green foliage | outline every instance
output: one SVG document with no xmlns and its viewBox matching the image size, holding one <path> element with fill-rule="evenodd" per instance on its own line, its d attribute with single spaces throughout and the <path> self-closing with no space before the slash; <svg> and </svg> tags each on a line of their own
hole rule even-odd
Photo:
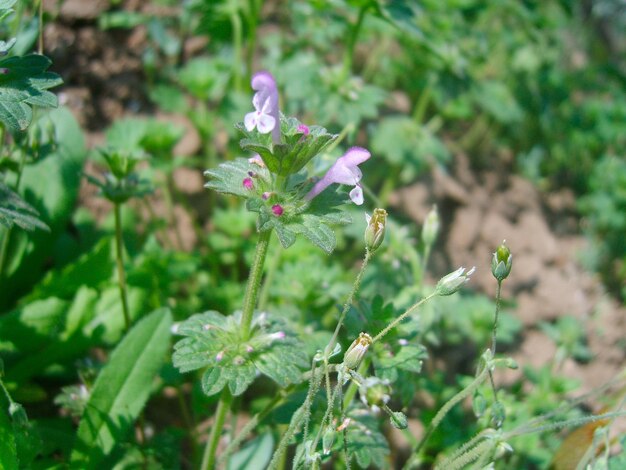
<svg viewBox="0 0 626 470">
<path fill-rule="evenodd" d="M 152 313 L 136 324 L 119 344 L 112 354 L 108 363 L 98 376 L 80 423 L 71 457 L 71 465 L 95 467 L 121 442 L 132 428 L 132 422 L 139 415 L 152 391 L 152 382 L 164 362 L 169 345 L 171 314 L 166 308 Z"/>
<path fill-rule="evenodd" d="M 282 387 L 301 381 L 301 369 L 310 364 L 300 342 L 281 320 L 269 318 L 264 314 L 257 315 L 252 326 L 252 337 L 246 338 L 241 337 L 240 313 L 226 317 L 217 312 L 206 312 L 193 316 L 179 325 L 177 333 L 186 337 L 174 345 L 173 364 L 182 372 L 186 372 L 207 367 L 202 377 L 202 387 L 205 394 L 214 395 L 228 385 L 230 392 L 236 396 L 242 394 L 250 385 L 255 378 L 257 371 L 271 378 Z"/>
<path fill-rule="evenodd" d="M 55 95 L 47 90 L 61 84 L 62 80 L 57 74 L 46 71 L 51 64 L 50 60 L 43 56 L 37 55 L 29 55 L 22 57 L 10 57 L 0 61 L 0 68 L 8 71 L 0 75 L 0 120 L 10 132 L 15 133 L 26 130 L 32 121 L 32 106 L 47 107 L 57 107 L 57 99 Z"/>
<path fill-rule="evenodd" d="M 385 468 L 387 458 L 389 451 L 387 441 L 378 428 L 378 421 L 361 410 L 355 410 L 351 416 L 353 420 L 348 428 L 346 444 L 350 457 L 355 459 L 358 464 L 361 468 L 367 468 L 371 466 L 378 468 Z"/>
<path fill-rule="evenodd" d="M 25 230 L 32 231 L 36 229 L 49 231 L 49 227 L 38 218 L 38 212 L 5 184 L 0 181 L 0 224 L 7 228 L 11 228 L 14 224 Z"/>
</svg>

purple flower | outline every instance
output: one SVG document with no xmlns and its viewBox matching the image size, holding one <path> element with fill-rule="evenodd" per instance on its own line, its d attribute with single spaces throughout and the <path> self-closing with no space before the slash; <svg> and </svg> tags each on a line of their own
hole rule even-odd
<svg viewBox="0 0 626 470">
<path fill-rule="evenodd" d="M 274 215 L 278 217 L 280 217 L 284 212 L 284 211 L 283 207 L 279 204 L 274 204 L 271 209 Z"/>
<path fill-rule="evenodd" d="M 247 114 L 244 119 L 245 128 L 250 132 L 256 127 L 260 133 L 265 134 L 272 132 L 272 139 L 274 143 L 280 143 L 280 126 L 278 104 L 278 93 L 275 81 L 273 77 L 269 72 L 262 71 L 257 73 L 252 77 L 251 84 L 252 88 L 256 91 L 252 101 L 255 111 Z"/>
<path fill-rule="evenodd" d="M 304 136 L 309 135 L 310 131 L 309 127 L 303 124 L 300 124 L 297 129 L 297 133 L 303 134 Z"/>
<path fill-rule="evenodd" d="M 243 186 L 248 190 L 249 190 L 253 189 L 254 185 L 253 180 L 250 178 L 245 178 L 243 181 Z"/>
<path fill-rule="evenodd" d="M 371 154 L 365 149 L 358 147 L 352 147 L 341 157 L 337 160 L 320 181 L 319 180 L 307 195 L 305 199 L 310 200 L 319 194 L 331 184 L 335 183 L 349 185 L 354 187 L 349 195 L 351 199 L 356 205 L 363 205 L 363 194 L 362 189 L 359 183 L 362 177 L 362 173 L 358 166 L 370 158 Z"/>
</svg>

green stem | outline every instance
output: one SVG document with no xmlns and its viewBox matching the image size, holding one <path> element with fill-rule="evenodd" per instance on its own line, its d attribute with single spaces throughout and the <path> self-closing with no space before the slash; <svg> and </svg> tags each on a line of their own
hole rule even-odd
<svg viewBox="0 0 626 470">
<path fill-rule="evenodd" d="M 245 340 L 249 338 L 251 325 L 258 294 L 261 284 L 264 264 L 266 257 L 270 239 L 272 232 L 268 230 L 260 233 L 258 241 L 245 292 L 241 323 L 242 338 Z"/>
<path fill-rule="evenodd" d="M 395 319 L 373 338 L 372 344 L 379 340 L 386 335 L 389 331 L 395 327 L 423 304 L 430 300 L 434 297 L 438 295 L 434 292 L 417 302 L 410 307 L 402 314 Z"/>
<path fill-rule="evenodd" d="M 248 43 L 246 53 L 247 74 L 251 74 L 252 72 L 254 56 L 256 50 L 257 28 L 259 19 L 258 17 L 260 6 L 257 0 L 248 0 L 249 10 L 249 14 L 247 15 L 248 29 Z"/>
<path fill-rule="evenodd" d="M 260 233 L 255 254 L 248 279 L 244 298 L 242 314 L 240 326 L 241 328 L 241 338 L 246 341 L 250 336 L 250 332 L 253 315 L 262 279 L 263 268 L 271 235 L 271 231 L 265 231 Z M 215 462 L 215 453 L 217 449 L 217 443 L 221 435 L 224 424 L 224 417 L 228 412 L 232 401 L 232 397 L 229 392 L 225 389 L 220 399 L 216 414 L 216 421 L 214 425 L 204 453 L 202 468 L 204 470 L 213 469 Z"/>
<path fill-rule="evenodd" d="M 344 81 L 349 76 L 352 70 L 354 55 L 354 51 L 357 39 L 360 32 L 365 15 L 371 4 L 367 3 L 360 8 L 356 22 L 351 29 L 344 55 L 342 75 Z"/>
<path fill-rule="evenodd" d="M 2 242 L 0 246 L 0 281 L 4 280 L 4 273 L 5 263 L 7 258 L 7 254 L 10 236 L 12 231 L 12 227 L 8 227 L 4 232 L 4 235 L 2 239 Z"/>
<path fill-rule="evenodd" d="M 221 396 L 215 415 L 215 421 L 203 455 L 202 463 L 200 468 L 203 470 L 213 470 L 215 467 L 215 459 L 217 447 L 221 436 L 226 417 L 230 409 L 230 406 L 232 402 L 232 396 L 227 388 L 225 388 Z"/>
<path fill-rule="evenodd" d="M 427 80 L 426 86 L 421 93 L 416 103 L 413 114 L 414 121 L 419 124 L 423 123 L 425 113 L 428 106 L 433 89 L 434 75 L 430 75 Z"/>
<path fill-rule="evenodd" d="M 281 253 L 280 248 L 276 248 L 276 252 L 275 256 L 271 259 L 266 275 L 265 279 L 260 290 L 258 308 L 260 311 L 264 311 L 266 307 L 269 300 L 270 287 L 280 264 L 281 257 L 282 251 Z"/>
<path fill-rule="evenodd" d="M 496 307 L 495 311 L 493 327 L 492 332 L 492 344 L 491 348 L 494 359 L 496 354 L 497 338 L 497 328 L 498 324 L 501 301 L 501 289 L 502 281 L 499 280 L 497 285 L 496 300 Z M 493 372 L 489 369 L 489 377 L 495 403 L 498 404 L 498 400 L 497 391 L 494 380 L 493 376 Z M 501 427 L 502 422 L 498 424 L 497 428 Z"/>
<path fill-rule="evenodd" d="M 446 415 L 456 404 L 460 402 L 473 393 L 476 388 L 484 381 L 490 369 L 488 365 L 485 366 L 478 376 L 464 389 L 455 395 L 447 402 L 441 408 L 430 423 L 423 437 L 417 446 L 412 450 L 412 456 L 403 468 L 406 470 L 413 468 L 418 462 L 419 456 L 419 452 Z"/>
<path fill-rule="evenodd" d="M 281 394 L 276 394 L 272 400 L 259 412 L 254 415 L 243 427 L 240 431 L 228 445 L 224 451 L 220 456 L 217 463 L 219 464 L 224 463 L 227 457 L 238 448 L 243 441 L 266 416 L 280 403 L 284 400 L 284 396 Z"/>
<path fill-rule="evenodd" d="M 39 0 L 38 11 L 39 26 L 38 39 L 38 53 L 39 55 L 43 55 L 44 44 L 43 43 L 43 0 Z"/>
<path fill-rule="evenodd" d="M 352 289 L 343 307 L 343 309 L 332 337 L 325 350 L 324 356 L 326 362 L 333 349 L 337 341 L 339 333 L 348 312 L 352 304 L 357 291 L 359 290 L 362 280 L 363 275 L 372 255 L 372 254 L 367 248 L 364 259 L 358 274 L 353 284 Z"/>
<path fill-rule="evenodd" d="M 123 258 L 123 246 L 121 222 L 121 203 L 114 203 L 115 228 L 116 250 L 116 257 L 118 277 L 118 283 L 126 330 L 130 329 L 130 318 L 128 306 L 126 279 Z"/>
<path fill-rule="evenodd" d="M 241 72 L 242 56 L 242 22 L 238 11 L 236 9 L 231 12 L 230 19 L 233 30 L 233 45 L 234 49 L 233 58 L 233 66 L 234 86 L 235 90 L 240 91 L 242 90 Z"/>
<path fill-rule="evenodd" d="M 354 380 L 351 380 L 343 399 L 343 408 L 348 409 L 350 404 L 354 398 L 358 389 L 360 385 Z M 366 355 L 362 361 L 356 373 L 360 376 L 364 376 L 369 368 L 371 363 L 371 357 Z"/>
</svg>

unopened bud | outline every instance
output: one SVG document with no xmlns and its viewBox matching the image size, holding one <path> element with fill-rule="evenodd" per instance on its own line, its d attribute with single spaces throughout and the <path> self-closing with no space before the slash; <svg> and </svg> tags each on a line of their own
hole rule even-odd
<svg viewBox="0 0 626 470">
<path fill-rule="evenodd" d="M 492 411 L 491 423 L 495 428 L 499 429 L 502 425 L 504 421 L 506 416 L 506 412 L 504 407 L 501 402 L 497 401 L 492 404 L 491 413 Z"/>
<path fill-rule="evenodd" d="M 439 232 L 440 227 L 440 223 L 438 211 L 435 204 L 428 214 L 424 222 L 422 230 L 422 240 L 424 244 L 428 246 L 432 246 L 436 240 Z"/>
<path fill-rule="evenodd" d="M 393 427 L 397 429 L 406 429 L 408 425 L 408 421 L 406 416 L 404 413 L 400 412 L 393 412 L 390 416 L 390 421 Z"/>
<path fill-rule="evenodd" d="M 459 290 L 469 279 L 475 270 L 475 266 L 465 273 L 465 268 L 462 267 L 440 279 L 435 289 L 436 295 L 445 296 L 453 294 Z"/>
<path fill-rule="evenodd" d="M 502 441 L 497 444 L 495 453 L 494 455 L 494 459 L 498 459 L 502 458 L 505 454 L 514 452 L 513 451 L 513 449 L 511 445 L 506 442 Z"/>
<path fill-rule="evenodd" d="M 479 419 L 484 413 L 486 409 L 487 402 L 484 396 L 481 392 L 477 390 L 474 394 L 472 401 L 472 406 L 474 414 Z"/>
<path fill-rule="evenodd" d="M 503 242 L 497 249 L 492 258 L 491 267 L 493 276 L 500 282 L 507 278 L 510 273 L 512 266 L 512 255 L 508 247 Z"/>
<path fill-rule="evenodd" d="M 326 455 L 330 454 L 335 439 L 336 433 L 334 427 L 329 425 L 323 435 L 322 440 L 323 454 Z"/>
<path fill-rule="evenodd" d="M 387 213 L 384 209 L 377 208 L 371 217 L 365 213 L 367 225 L 364 238 L 366 247 L 370 252 L 374 252 L 382 243 L 384 239 Z"/>
<path fill-rule="evenodd" d="M 388 380 L 382 380 L 377 377 L 367 377 L 361 384 L 359 391 L 361 397 L 361 401 L 368 407 L 380 407 L 388 403 L 390 399 L 391 388 L 388 384 Z"/>
<path fill-rule="evenodd" d="M 354 340 L 344 355 L 343 362 L 344 366 L 350 369 L 357 369 L 372 342 L 372 338 L 369 334 L 362 332 L 357 339 Z"/>
</svg>

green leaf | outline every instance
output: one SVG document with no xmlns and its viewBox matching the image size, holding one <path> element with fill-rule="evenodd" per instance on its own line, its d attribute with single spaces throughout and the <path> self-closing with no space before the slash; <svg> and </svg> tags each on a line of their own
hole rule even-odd
<svg viewBox="0 0 626 470">
<path fill-rule="evenodd" d="M 240 311 L 226 318 L 218 312 L 210 311 L 202 314 L 196 314 L 179 325 L 178 334 L 186 336 L 174 345 L 173 363 L 182 373 L 206 367 L 201 382 L 204 393 L 210 396 L 219 392 L 227 385 L 234 396 L 241 395 L 249 386 L 256 376 L 257 370 L 273 379 L 282 387 L 301 381 L 301 368 L 308 366 L 308 359 L 301 344 L 281 320 L 268 319 L 266 315 L 257 315 L 253 321 L 252 335 L 248 340 L 240 337 Z"/>
<path fill-rule="evenodd" d="M 57 74 L 46 71 L 51 64 L 50 60 L 44 56 L 34 54 L 21 57 L 15 56 L 0 61 L 0 67 L 9 70 L 6 74 L 0 75 L 0 119 L 12 134 L 23 131 L 28 127 L 32 119 L 32 111 L 31 106 L 57 107 L 57 97 L 46 90 L 61 84 L 62 80 Z"/>
<path fill-rule="evenodd" d="M 3 10 L 12 8 L 17 1 L 18 0 L 0 0 L 0 10 Z"/>
<path fill-rule="evenodd" d="M 36 209 L 29 204 L 0 180 L 0 224 L 8 228 L 16 225 L 25 230 L 31 231 L 37 229 L 50 231 L 49 227 L 37 217 L 39 215 Z"/>
<path fill-rule="evenodd" d="M 236 453 L 231 456 L 228 463 L 227 470 L 264 470 L 269 462 L 271 458 L 274 446 L 274 440 L 271 433 L 268 432 L 253 439 L 249 442 Z"/>
<path fill-rule="evenodd" d="M 17 470 L 18 468 L 17 450 L 13 431 L 13 427 L 10 419 L 6 412 L 8 405 L 4 396 L 0 398 L 0 467 L 4 470 Z"/>
<path fill-rule="evenodd" d="M 167 309 L 159 309 L 143 319 L 132 328 L 111 355 L 108 363 L 101 371 L 95 383 L 84 415 L 80 421 L 74 448 L 71 455 L 71 463 L 74 468 L 96 468 L 103 459 L 132 429 L 133 423 L 143 408 L 150 394 L 152 382 L 162 365 L 169 347 L 170 328 L 172 321 L 171 312 Z"/>
<path fill-rule="evenodd" d="M 267 169 L 255 164 L 251 163 L 246 159 L 238 158 L 232 161 L 222 163 L 216 168 L 205 171 L 204 175 L 212 178 L 205 185 L 205 187 L 219 192 L 231 194 L 247 198 L 253 195 L 250 190 L 246 189 L 243 184 L 243 180 L 249 177 L 249 172 L 254 172 L 257 176 L 254 181 L 256 185 L 263 184 L 267 185 L 268 191 L 271 183 L 270 175 Z"/>
<path fill-rule="evenodd" d="M 367 468 L 372 465 L 376 468 L 387 468 L 386 462 L 389 451 L 388 445 L 384 435 L 378 430 L 378 422 L 374 417 L 367 415 L 359 414 L 358 416 L 352 415 L 352 421 L 348 427 L 347 436 L 347 448 L 350 456 L 356 458 L 358 465 L 362 468 Z"/>
<path fill-rule="evenodd" d="M 240 142 L 241 147 L 254 153 L 259 153 L 267 167 L 271 172 L 285 177 L 298 172 L 313 158 L 320 153 L 337 138 L 337 135 L 328 133 L 325 128 L 318 126 L 309 126 L 309 132 L 306 136 L 300 129 L 302 123 L 293 117 L 286 117 L 281 115 L 280 121 L 281 125 L 281 134 L 283 142 L 276 144 L 272 142 L 270 134 L 261 134 L 255 129 L 249 132 L 241 122 L 235 126 L 245 136 Z"/>
</svg>

